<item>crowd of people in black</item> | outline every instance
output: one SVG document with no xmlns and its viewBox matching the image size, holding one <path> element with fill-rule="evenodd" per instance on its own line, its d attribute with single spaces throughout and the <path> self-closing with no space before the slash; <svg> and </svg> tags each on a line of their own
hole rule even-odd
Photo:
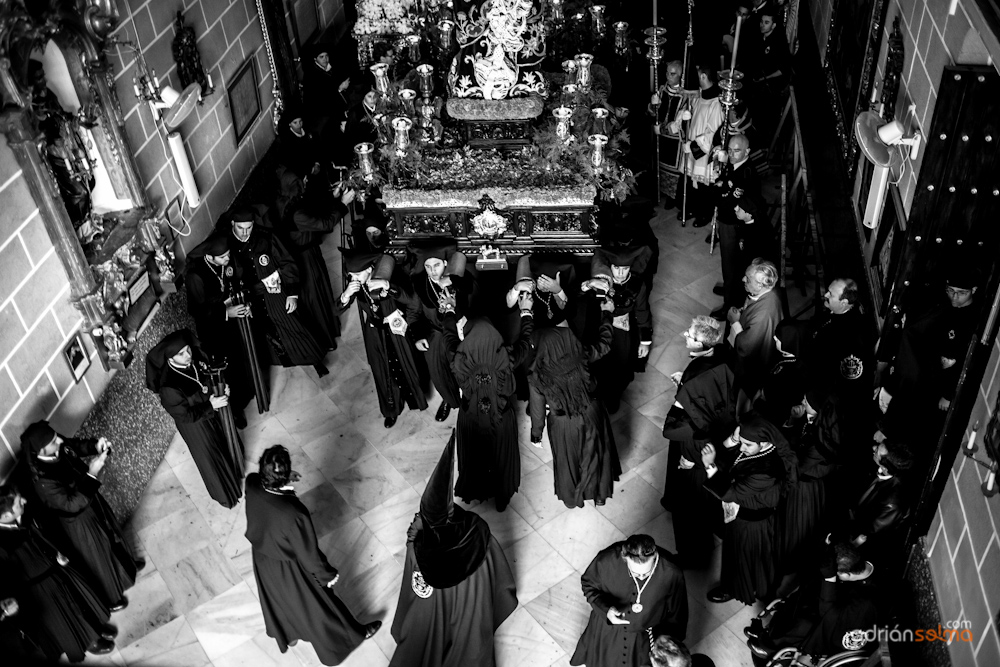
<svg viewBox="0 0 1000 667">
<path fill-rule="evenodd" d="M 691 362 L 671 375 L 677 391 L 662 428 L 668 463 L 662 505 L 671 513 L 677 553 L 668 552 L 646 535 L 634 535 L 599 552 L 582 577 L 583 594 L 593 611 L 570 664 L 671 667 L 712 662 L 684 647 L 689 612 L 684 570 L 709 567 L 717 536 L 722 538 L 720 583 L 707 594 L 710 603 L 786 600 L 766 626 L 758 619 L 745 629 L 751 653 L 761 664 L 783 646 L 822 656 L 865 646 L 864 633 L 886 610 L 875 581 L 893 561 L 912 498 L 911 479 L 919 478 L 928 462 L 908 445 L 930 415 L 943 415 L 954 395 L 965 345 L 972 333 L 977 276 L 965 267 L 949 273 L 945 301 L 911 317 L 895 358 L 878 360 L 855 278 L 832 279 L 822 300 L 826 310 L 811 321 L 789 320 L 776 262 L 779 250 L 754 155 L 773 129 L 781 92 L 792 73 L 782 5 L 737 2 L 742 34 L 736 65 L 747 73 L 744 100 L 724 114 L 717 73 L 731 62 L 734 40 L 727 21 L 703 60 L 690 69 L 697 88 L 685 90 L 683 61 L 667 62 L 665 83 L 649 102 L 645 122 L 660 142 L 659 202 L 641 196 L 602 211 L 601 246 L 588 266 L 540 253 L 522 256 L 504 293 L 486 290 L 451 238 L 411 243 L 404 255 L 388 252 L 389 232 L 374 197 L 361 208 L 337 171 L 349 162 L 348 144 L 374 137 L 371 80 L 339 70 L 321 45 L 304 64 L 304 106 L 290 104 L 281 117 L 274 199 L 270 206 L 236 205 L 187 260 L 186 289 L 196 331 L 178 330 L 159 342 L 146 357 L 146 384 L 177 424 L 213 500 L 232 509 L 246 493 L 247 530 L 267 631 L 283 652 L 301 639 L 311 642 L 323 664 L 338 664 L 382 623 L 360 623 L 332 590 L 340 576 L 319 548 L 309 512 L 296 496 L 289 452 L 279 445 L 268 448 L 247 477 L 240 435 L 250 404 L 269 409 L 269 366 L 312 366 L 321 378 L 341 331 L 339 317 L 355 305 L 385 427 L 391 429 L 404 409 L 427 410 L 430 384 L 440 397 L 434 419 L 444 422 L 457 409 L 455 427 L 409 529 L 405 570 L 391 635 L 399 643 L 391 665 L 493 665 L 492 634 L 517 605 L 513 573 L 487 523 L 452 502 L 493 502 L 502 513 L 520 486 L 518 400 L 527 401 L 531 444 L 540 448 L 546 431 L 552 451 L 555 495 L 570 509 L 610 502 L 622 469 L 610 419 L 657 341 L 650 299 L 660 251 L 651 224 L 655 203 L 717 233 L 721 256 L 720 309 L 694 318 L 683 334 Z M 22 435 L 30 481 L 0 493 L 2 636 L 11 650 L 39 660 L 109 653 L 116 632 L 108 614 L 127 606 L 125 592 L 140 571 L 100 491 L 99 475 L 112 443 L 65 438 L 40 421 Z M 338 294 L 320 247 L 353 207 L 364 211 L 353 223 L 351 248 L 340 248 L 346 282 Z M 390 48 L 374 54 L 406 76 Z"/>
</svg>

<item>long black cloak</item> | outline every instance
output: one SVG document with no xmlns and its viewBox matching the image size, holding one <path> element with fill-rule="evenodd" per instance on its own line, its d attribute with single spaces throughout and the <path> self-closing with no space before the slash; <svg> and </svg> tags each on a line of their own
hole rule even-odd
<svg viewBox="0 0 1000 667">
<path fill-rule="evenodd" d="M 34 644 L 51 660 L 57 660 L 62 653 L 72 662 L 82 661 L 89 646 L 99 638 L 98 631 L 109 619 L 108 610 L 90 584 L 76 569 L 72 562 L 65 566 L 58 565 L 56 558 L 57 548 L 45 538 L 31 518 L 28 510 L 17 527 L 0 527 L 0 565 L 4 574 L 4 589 L 17 600 L 20 608 L 19 614 L 24 620 L 22 628 Z"/>
<path fill-rule="evenodd" d="M 58 542 L 77 569 L 87 575 L 105 605 L 111 607 L 123 598 L 125 590 L 133 585 L 136 577 L 136 568 L 132 556 L 110 507 L 99 491 L 101 482 L 88 474 L 81 457 L 97 455 L 97 439 L 82 439 L 64 438 L 59 458 L 55 461 L 48 462 L 37 459 L 37 451 L 49 443 L 40 443 L 40 447 L 30 446 L 30 462 L 35 492 L 42 504 L 50 510 L 51 524 L 56 527 L 61 538 Z"/>
<path fill-rule="evenodd" d="M 642 608 L 638 613 L 632 611 L 632 604 L 637 601 L 637 587 L 621 554 L 622 543 L 618 542 L 602 550 L 591 563 L 581 578 L 583 593 L 592 609 L 587 626 L 570 661 L 570 665 L 638 667 L 649 664 L 649 631 L 654 635 L 667 634 L 680 641 L 685 638 L 688 619 L 688 606 L 686 585 L 682 571 L 675 565 L 670 553 L 658 547 L 659 560 L 642 593 L 640 600 Z M 612 625 L 606 618 L 610 607 L 626 612 L 627 625 Z"/>
<path fill-rule="evenodd" d="M 276 640 L 282 653 L 286 651 L 290 642 L 300 639 L 309 641 L 324 665 L 339 665 L 364 640 L 366 627 L 355 619 L 347 607 L 327 584 L 339 574 L 319 548 L 310 513 L 293 492 L 272 492 L 263 487 L 258 472 L 247 476 L 247 538 L 251 542 L 253 563 L 267 634 Z"/>
</svg>

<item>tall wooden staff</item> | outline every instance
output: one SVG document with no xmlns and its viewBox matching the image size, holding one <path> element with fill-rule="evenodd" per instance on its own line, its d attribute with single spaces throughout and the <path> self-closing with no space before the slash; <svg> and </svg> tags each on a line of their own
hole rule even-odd
<svg viewBox="0 0 1000 667">
<path fill-rule="evenodd" d="M 683 151 L 683 146 L 686 141 L 687 133 L 687 121 L 682 121 L 682 127 L 678 133 L 680 137 L 677 160 L 683 156 L 684 164 L 682 171 L 682 206 L 681 223 L 682 227 L 686 227 L 686 217 L 688 170 L 688 161 L 686 156 Z M 688 10 L 688 34 L 685 41 L 680 87 L 682 92 L 685 91 L 686 77 L 690 47 L 693 46 L 693 36 L 692 11 L 695 0 L 688 0 L 687 6 Z"/>
<path fill-rule="evenodd" d="M 235 472 L 239 478 L 243 478 L 243 468 L 244 458 L 233 416 L 231 407 L 227 405 L 217 409 L 216 413 L 221 423 L 228 447 L 229 456 Z M 219 397 L 227 395 L 227 387 L 223 373 L 226 366 L 224 361 L 221 365 L 213 363 L 210 372 L 213 396 Z"/>
<path fill-rule="evenodd" d="M 269 410 L 270 397 L 268 376 L 260 364 L 255 341 L 249 319 L 252 315 L 252 311 L 247 317 L 237 318 L 239 328 L 243 345 L 243 351 L 246 356 L 251 373 L 258 410 L 261 415 Z M 232 281 L 230 298 L 232 305 L 244 305 L 249 307 L 244 290 Z"/>
<path fill-rule="evenodd" d="M 721 73 L 720 88 L 724 89 L 720 99 L 724 114 L 724 117 L 720 135 L 723 147 L 728 147 L 729 129 L 729 112 L 737 102 L 736 92 L 743 86 L 740 82 L 744 75 L 735 69 L 743 18 L 738 14 L 737 19 L 732 58 L 729 70 Z M 713 211 L 711 230 L 710 254 L 714 254 L 715 241 L 716 239 L 718 206 L 716 205 Z"/>
</svg>

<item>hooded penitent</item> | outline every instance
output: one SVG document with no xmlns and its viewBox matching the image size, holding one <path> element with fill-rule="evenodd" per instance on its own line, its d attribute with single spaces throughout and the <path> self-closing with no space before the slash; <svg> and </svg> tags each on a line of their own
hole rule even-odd
<svg viewBox="0 0 1000 667">
<path fill-rule="evenodd" d="M 420 504 L 421 529 L 414 538 L 414 551 L 418 566 L 426 583 L 437 589 L 451 588 L 462 582 L 481 565 L 487 554 L 490 538 L 490 529 L 484 520 L 475 514 L 455 505 L 453 471 L 454 466 L 455 434 L 454 429 L 448 443 L 424 490 Z"/>
<path fill-rule="evenodd" d="M 462 400 L 468 402 L 469 410 L 488 414 L 490 423 L 498 428 L 501 416 L 515 390 L 515 378 L 508 351 L 500 334 L 487 319 L 477 319 L 465 325 L 467 331 L 452 363 L 455 378 L 462 390 Z"/>
<path fill-rule="evenodd" d="M 375 267 L 384 255 L 379 252 L 366 252 L 361 250 L 340 248 L 343 263 L 345 270 L 349 273 L 359 273 L 370 267 Z"/>
<path fill-rule="evenodd" d="M 591 400 L 588 389 L 591 383 L 590 375 L 584 358 L 582 344 L 569 329 L 546 328 L 536 331 L 535 336 L 536 353 L 532 366 L 532 381 L 539 389 L 544 396 L 550 408 L 574 416 L 582 415 L 588 410 Z"/>
<path fill-rule="evenodd" d="M 159 393 L 164 376 L 168 369 L 168 360 L 186 346 L 191 346 L 193 352 L 197 351 L 198 343 L 194 334 L 189 329 L 182 329 L 173 332 L 164 337 L 161 341 L 148 352 L 146 358 L 146 385 L 149 390 Z"/>
<path fill-rule="evenodd" d="M 785 482 L 786 486 L 793 485 L 797 479 L 798 461 L 787 440 L 778 427 L 754 412 L 749 412 L 740 419 L 740 437 L 749 441 L 762 444 L 769 443 L 775 447 L 776 454 L 780 457 L 784 465 L 786 476 Z"/>
</svg>

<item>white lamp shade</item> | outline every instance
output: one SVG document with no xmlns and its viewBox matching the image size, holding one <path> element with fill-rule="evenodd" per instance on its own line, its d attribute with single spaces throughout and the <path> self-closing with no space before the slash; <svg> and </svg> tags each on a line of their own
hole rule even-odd
<svg viewBox="0 0 1000 667">
<path fill-rule="evenodd" d="M 180 97 L 180 93 L 168 85 L 161 88 L 161 98 L 168 108 L 173 106 Z"/>
</svg>

